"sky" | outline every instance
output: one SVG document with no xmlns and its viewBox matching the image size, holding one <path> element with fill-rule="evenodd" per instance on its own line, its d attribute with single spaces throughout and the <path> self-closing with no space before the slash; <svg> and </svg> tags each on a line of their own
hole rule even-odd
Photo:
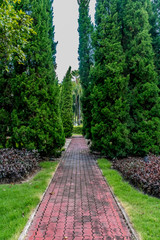
<svg viewBox="0 0 160 240">
<path fill-rule="evenodd" d="M 78 52 L 79 38 L 77 28 L 78 30 L 78 5 L 77 0 L 54 0 L 53 6 L 54 16 L 53 22 L 55 27 L 55 41 L 58 41 L 56 58 L 57 66 L 56 72 L 58 76 L 59 81 L 61 82 L 67 71 L 70 65 L 71 66 L 73 71 L 78 69 Z M 90 14 L 93 22 L 94 18 L 95 0 L 90 0 Z"/>
</svg>

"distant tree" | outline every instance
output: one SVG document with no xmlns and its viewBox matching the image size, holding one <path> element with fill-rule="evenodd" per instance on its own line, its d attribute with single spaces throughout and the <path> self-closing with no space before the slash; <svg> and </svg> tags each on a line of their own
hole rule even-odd
<svg viewBox="0 0 160 240">
<path fill-rule="evenodd" d="M 91 131 L 90 133 L 91 127 L 91 117 L 90 96 L 90 81 L 89 77 L 90 67 L 92 65 L 93 61 L 93 51 L 92 46 L 91 35 L 93 31 L 93 27 L 91 23 L 91 20 L 89 16 L 89 0 L 78 0 L 79 6 L 79 17 L 78 21 L 79 25 L 78 29 L 79 33 L 79 47 L 78 51 L 79 55 L 79 69 L 80 79 L 82 87 L 82 96 L 81 100 L 82 104 L 83 120 L 83 129 L 84 135 L 88 138 L 92 137 L 91 136 Z"/>
<path fill-rule="evenodd" d="M 16 63 L 21 64 L 24 62 L 25 58 L 24 48 L 27 44 L 29 39 L 35 32 L 32 27 L 32 18 L 28 15 L 21 9 L 16 9 L 16 4 L 20 5 L 20 0 L 4 0 L 0 2 L 0 143 L 4 146 L 6 142 L 6 137 L 8 134 L 11 118 L 10 114 L 12 110 L 13 106 L 13 93 L 11 90 L 11 78 L 14 71 L 13 62 L 18 62 Z"/>
<path fill-rule="evenodd" d="M 130 138 L 133 143 L 133 147 L 132 154 L 140 155 L 144 155 L 150 152 L 155 153 L 160 153 L 160 137 L 159 133 L 160 129 L 160 110 L 159 95 L 158 80 L 154 64 L 154 56 L 152 46 L 152 41 L 151 37 L 149 33 L 150 29 L 148 11 L 148 0 L 138 1 L 124 0 L 123 13 L 123 47 L 126 54 L 126 59 L 128 70 L 130 77 L 129 81 L 130 97 L 129 101 L 130 103 L 130 115 L 132 120 L 130 123 Z"/>
<path fill-rule="evenodd" d="M 153 0 L 151 1 L 152 7 L 152 12 L 151 12 L 149 17 L 151 26 L 151 30 L 152 42 L 153 49 L 155 54 L 154 59 L 155 64 L 158 75 L 158 80 L 159 80 L 158 84 L 160 87 L 160 1 L 158 0 Z"/>
<path fill-rule="evenodd" d="M 72 108 L 73 104 L 72 91 L 72 83 L 71 79 L 72 79 L 71 71 L 71 67 L 70 66 L 64 78 L 62 83 L 61 96 L 61 114 L 63 125 L 65 136 L 66 137 L 70 137 L 72 135 L 73 125 L 73 112 Z"/>
<path fill-rule="evenodd" d="M 73 107 L 74 119 L 74 123 L 78 125 L 82 124 L 81 123 L 81 101 L 82 89 L 79 76 L 79 72 L 78 70 L 74 70 L 73 72 L 72 70 L 72 77 L 76 80 L 72 82 L 73 86 Z"/>
<path fill-rule="evenodd" d="M 126 69 L 125 56 L 121 44 L 120 25 L 118 21 L 117 4 L 117 0 L 109 1 L 97 0 L 95 18 L 96 22 L 94 38 L 95 58 L 95 66 L 91 68 L 90 76 L 92 79 L 93 88 L 91 97 L 92 101 L 92 124 L 91 128 L 92 136 L 92 149 L 99 151 L 111 158 L 116 157 L 123 157 L 127 155 L 132 146 L 129 137 L 129 131 L 127 125 L 129 117 L 128 90 L 128 76 L 125 76 L 125 67 Z"/>
</svg>

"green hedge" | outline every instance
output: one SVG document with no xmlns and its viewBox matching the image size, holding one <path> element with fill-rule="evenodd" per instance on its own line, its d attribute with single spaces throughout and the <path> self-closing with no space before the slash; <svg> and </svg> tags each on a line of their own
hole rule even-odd
<svg viewBox="0 0 160 240">
<path fill-rule="evenodd" d="M 82 126 L 74 126 L 73 129 L 73 134 L 82 134 Z"/>
</svg>

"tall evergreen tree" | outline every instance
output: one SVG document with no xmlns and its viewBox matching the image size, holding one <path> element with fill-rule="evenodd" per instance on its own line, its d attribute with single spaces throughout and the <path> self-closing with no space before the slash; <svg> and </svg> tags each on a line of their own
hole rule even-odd
<svg viewBox="0 0 160 240">
<path fill-rule="evenodd" d="M 82 88 L 80 83 L 79 72 L 78 70 L 74 70 L 73 72 L 72 70 L 72 75 L 75 80 L 75 81 L 72 82 L 73 86 L 73 109 L 74 119 L 74 123 L 80 125 L 81 123 L 81 100 L 80 102 L 82 92 Z"/>
<path fill-rule="evenodd" d="M 54 68 L 55 62 L 56 43 L 54 41 L 53 13 L 52 8 L 52 1 L 48 0 L 36 0 L 38 1 L 25 0 L 23 3 L 23 9 L 30 14 L 33 19 L 34 30 L 37 34 L 34 36 L 25 49 L 26 60 L 23 65 L 14 64 L 14 78 L 11 79 L 11 89 L 13 98 L 12 105 L 10 129 L 9 132 L 11 136 L 10 145 L 18 148 L 25 147 L 31 149 L 36 148 L 42 153 L 51 154 L 64 145 L 64 136 L 62 122 L 60 117 L 59 100 L 59 89 Z"/>
<path fill-rule="evenodd" d="M 160 1 L 158 0 L 153 0 L 151 1 L 152 7 L 152 12 L 150 14 L 151 31 L 152 40 L 152 44 L 155 55 L 154 57 L 155 61 L 155 64 L 158 75 L 158 80 L 159 78 L 158 84 L 160 87 Z"/>
<path fill-rule="evenodd" d="M 25 57 L 24 48 L 26 46 L 28 39 L 33 35 L 30 33 L 34 33 L 33 29 L 31 28 L 32 24 L 32 20 L 30 16 L 20 9 L 16 9 L 16 4 L 20 5 L 20 1 L 16 0 L 15 1 L 11 0 L 5 0 L 0 2 L 0 145 L 5 146 L 6 140 L 8 134 L 10 122 L 11 118 L 10 119 L 10 114 L 12 110 L 13 94 L 11 91 L 11 84 L 10 80 L 12 76 L 13 72 L 13 61 L 21 63 L 24 61 Z"/>
<path fill-rule="evenodd" d="M 117 0 L 110 1 L 106 0 L 97 0 L 96 9 L 96 29 L 94 38 L 95 54 L 95 66 L 91 70 L 92 81 L 94 86 L 92 92 L 92 126 L 91 130 L 92 134 L 92 148 L 102 152 L 111 158 L 115 157 L 126 156 L 131 146 L 131 144 L 128 137 L 129 133 L 127 126 L 127 122 L 129 115 L 129 107 L 127 99 L 128 76 L 125 76 L 125 56 L 121 44 L 121 40 L 120 27 L 118 22 L 117 5 Z"/>
<path fill-rule="evenodd" d="M 5 71 L 10 71 L 9 66 L 15 53 L 16 53 L 18 62 L 23 62 L 24 58 L 25 60 L 25 55 L 23 51 L 24 46 L 27 44 L 27 40 L 31 37 L 31 33 L 33 33 L 33 31 L 31 27 L 32 21 L 32 20 L 29 15 L 22 11 L 22 9 L 18 10 L 16 8 L 17 1 L 19 5 L 20 1 L 16 0 L 2 0 L 4 1 L 0 1 L 0 27 L 1 31 L 0 32 L 0 73 L 2 73 Z"/>
<path fill-rule="evenodd" d="M 132 154 L 144 155 L 149 153 L 147 152 L 159 153 L 160 149 L 160 137 L 159 133 L 160 129 L 160 123 L 159 119 L 160 115 L 159 92 L 157 77 L 154 64 L 154 56 L 151 42 L 152 40 L 149 33 L 150 29 L 148 11 L 148 0 L 124 0 L 123 13 L 123 47 L 125 51 L 126 55 L 126 60 L 128 67 L 128 72 L 130 75 L 129 85 L 130 93 L 130 115 L 132 120 L 130 124 L 130 138 L 133 143 L 133 147 Z"/>
<path fill-rule="evenodd" d="M 73 111 L 72 107 L 73 105 L 72 88 L 72 80 L 71 82 L 72 76 L 71 71 L 71 67 L 69 67 L 65 76 L 62 83 L 61 96 L 61 114 L 63 125 L 65 136 L 65 137 L 69 137 L 72 135 L 73 125 Z"/>
<path fill-rule="evenodd" d="M 81 101 L 82 101 L 83 121 L 83 131 L 87 138 L 91 137 L 90 129 L 91 131 L 91 116 L 90 95 L 90 81 L 89 77 L 90 67 L 93 62 L 93 51 L 92 47 L 91 36 L 93 29 L 89 15 L 89 4 L 90 0 L 78 0 L 79 6 L 79 21 L 78 19 L 79 27 L 78 29 L 79 33 L 79 47 L 78 51 L 79 55 L 79 71 L 82 88 L 83 91 Z"/>
</svg>

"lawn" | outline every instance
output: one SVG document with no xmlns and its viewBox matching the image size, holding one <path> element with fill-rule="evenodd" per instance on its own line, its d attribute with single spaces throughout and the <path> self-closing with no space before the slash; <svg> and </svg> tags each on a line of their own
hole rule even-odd
<svg viewBox="0 0 160 240">
<path fill-rule="evenodd" d="M 99 159 L 98 162 L 99 167 L 102 169 L 103 174 L 107 180 L 107 181 L 113 190 L 114 193 L 125 209 L 135 229 L 143 240 L 159 240 L 160 238 L 160 199 L 146 195 L 136 189 L 130 185 L 130 184 L 123 180 L 123 179 L 118 171 L 111 169 L 111 164 L 108 160 L 104 159 Z"/>
<path fill-rule="evenodd" d="M 0 185 L 0 240 L 17 240 L 27 221 L 32 211 L 36 207 L 40 200 L 40 198 L 45 190 L 55 170 L 58 163 L 56 162 L 40 162 L 41 171 L 36 174 L 35 177 L 28 182 L 21 184 L 6 184 Z"/>
</svg>

